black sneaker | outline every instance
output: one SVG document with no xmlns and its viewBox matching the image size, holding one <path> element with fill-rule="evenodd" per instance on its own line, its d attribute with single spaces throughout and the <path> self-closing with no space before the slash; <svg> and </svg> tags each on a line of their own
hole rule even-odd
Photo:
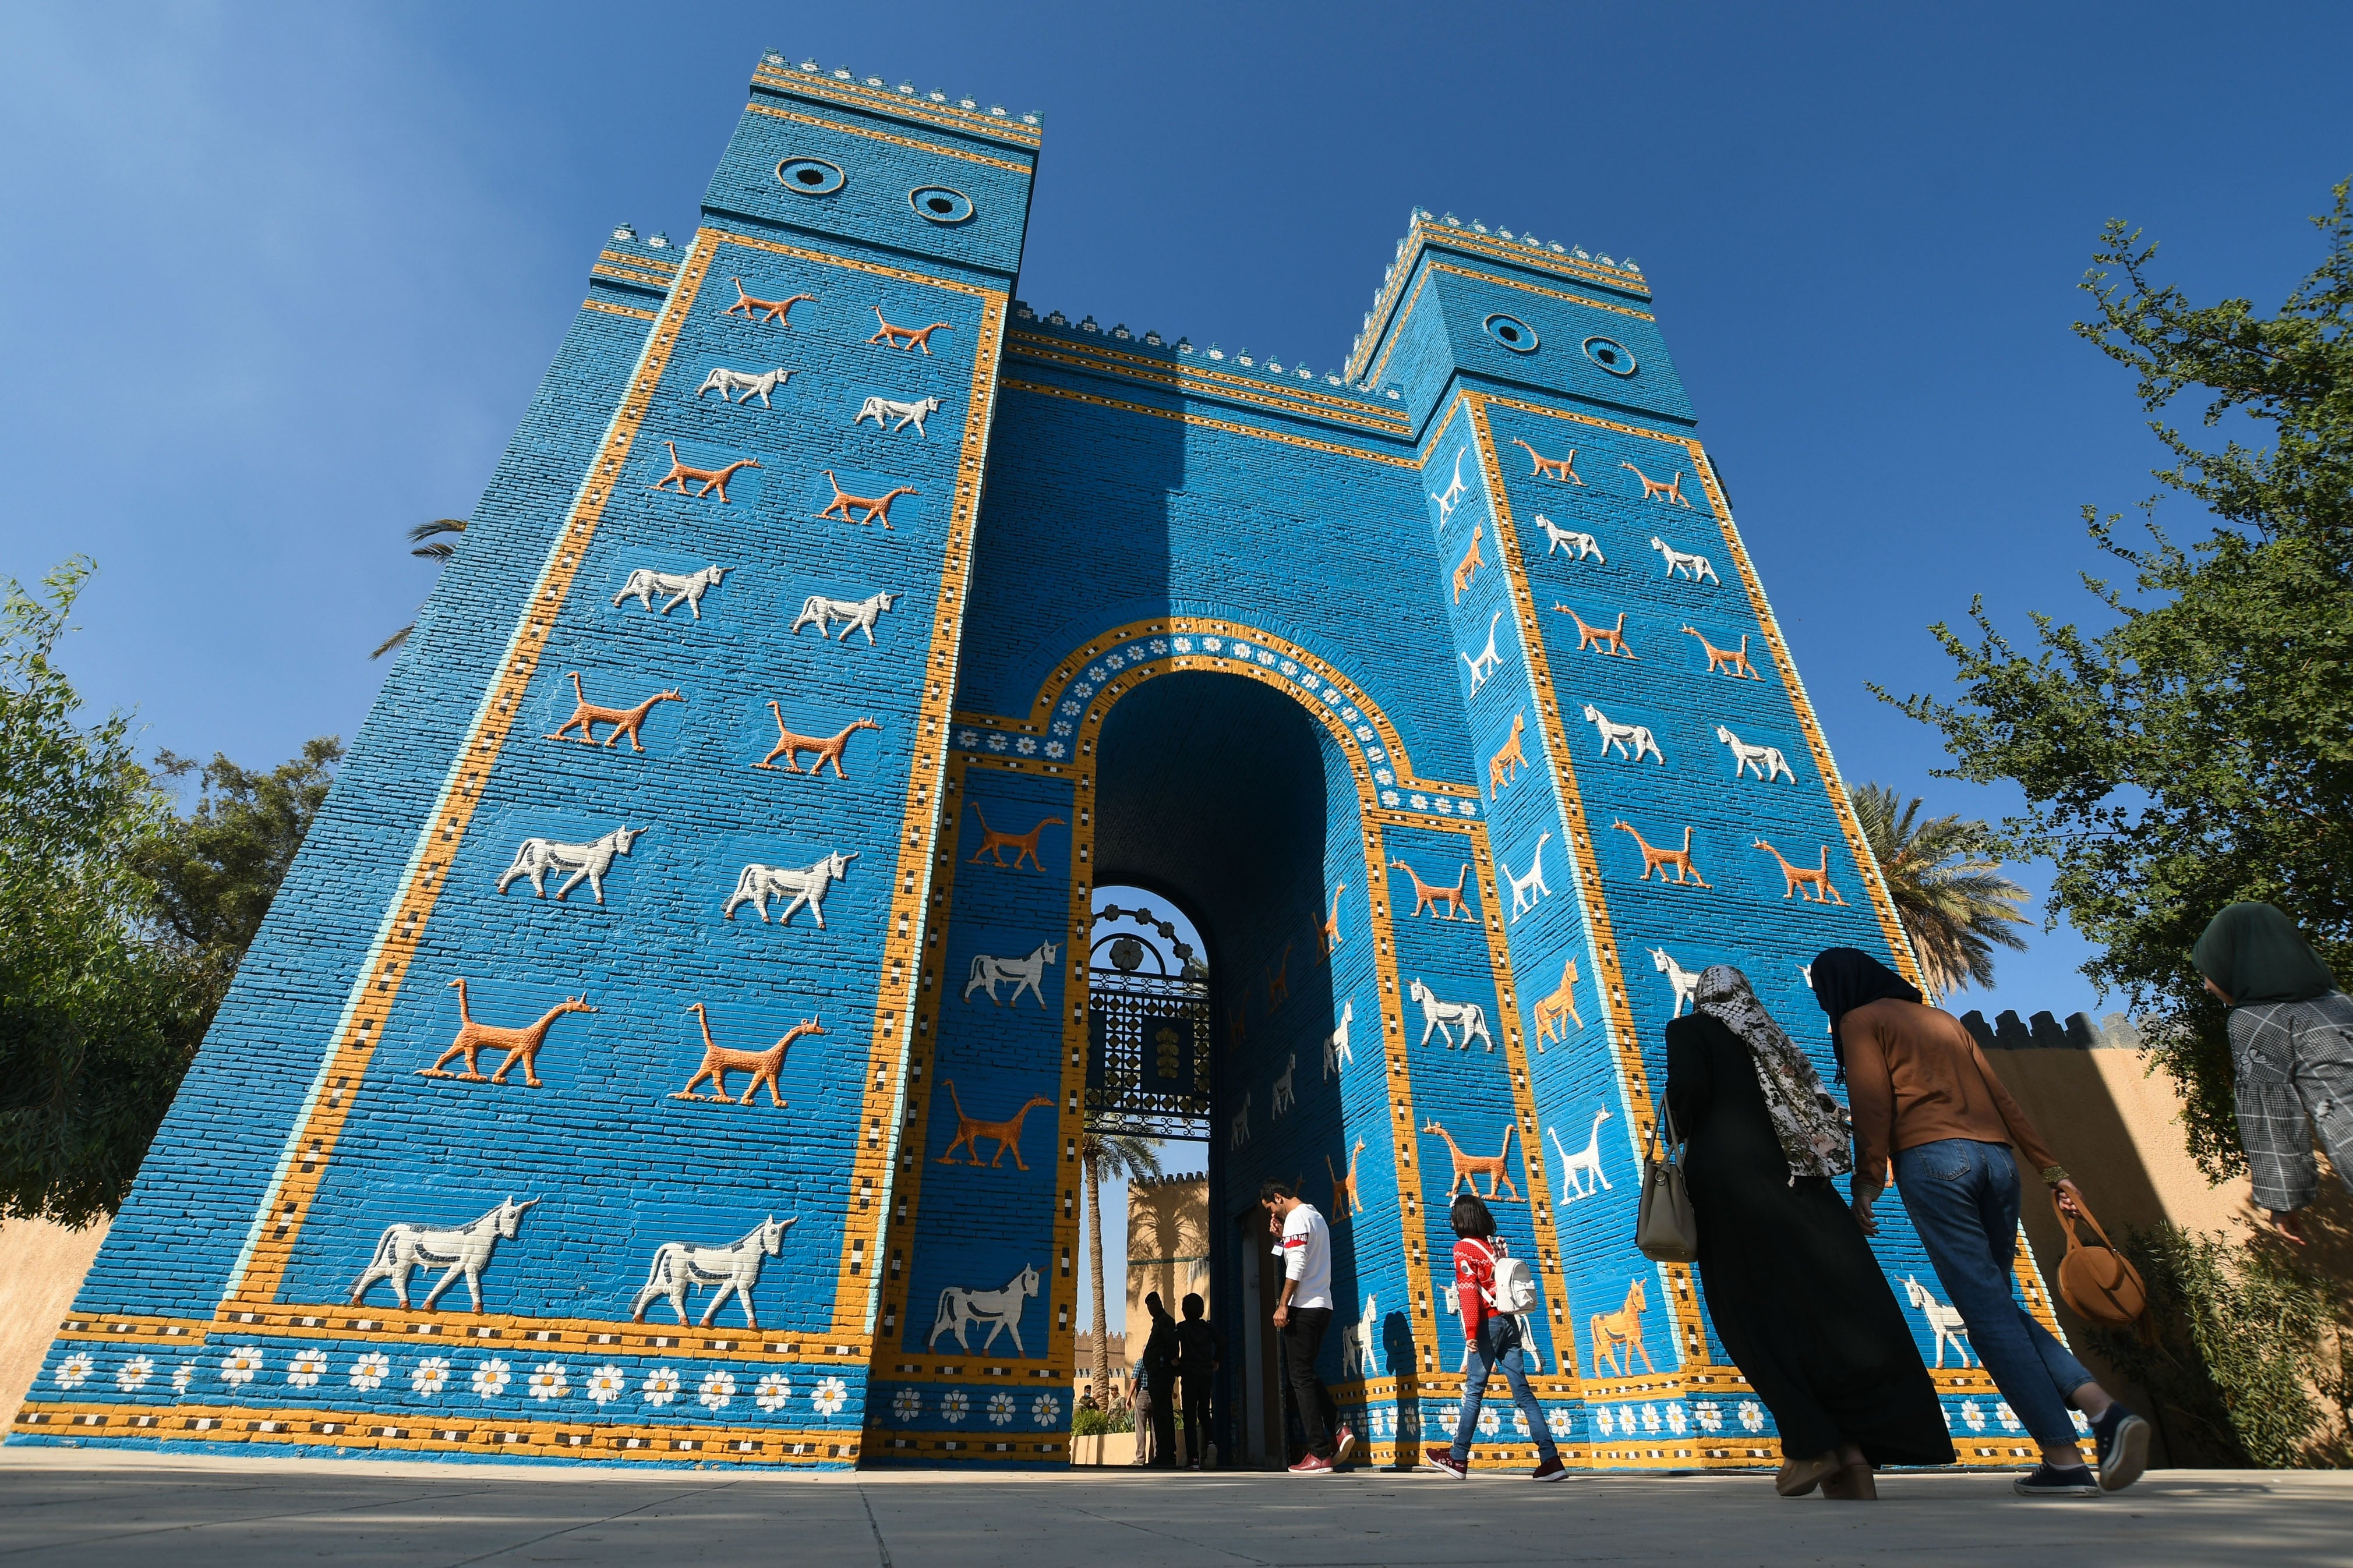
<svg viewBox="0 0 2353 1568">
<path fill-rule="evenodd" d="M 2118 1404 L 2113 1404 L 2101 1419 L 2092 1424 L 2096 1445 L 2098 1479 L 2102 1489 L 2108 1491 L 2121 1490 L 2135 1483 L 2146 1471 L 2151 1434 L 2150 1424 Z"/>
<path fill-rule="evenodd" d="M 2013 1489 L 2019 1495 L 2026 1497 L 2097 1497 L 2101 1490 L 2100 1482 L 2089 1467 L 2079 1466 L 2065 1469 L 2056 1468 L 2046 1463 L 2039 1465 L 2031 1474 L 2013 1481 Z"/>
</svg>

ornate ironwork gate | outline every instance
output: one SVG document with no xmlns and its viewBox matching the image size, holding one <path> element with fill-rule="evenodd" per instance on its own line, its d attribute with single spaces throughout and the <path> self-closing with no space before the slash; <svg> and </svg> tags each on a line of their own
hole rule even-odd
<svg viewBox="0 0 2353 1568">
<path fill-rule="evenodd" d="M 1095 914 L 1089 962 L 1089 1054 L 1085 1106 L 1091 1125 L 1103 1131 L 1160 1138 L 1207 1140 L 1210 1108 L 1212 1023 L 1208 971 L 1196 949 L 1177 937 L 1174 925 L 1147 910 L 1106 906 Z M 1113 929 L 1125 921 L 1140 930 Z"/>
</svg>

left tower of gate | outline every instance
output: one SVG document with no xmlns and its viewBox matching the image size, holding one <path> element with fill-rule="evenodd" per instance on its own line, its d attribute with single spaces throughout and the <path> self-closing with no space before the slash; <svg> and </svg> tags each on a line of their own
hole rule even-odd
<svg viewBox="0 0 2353 1568">
<path fill-rule="evenodd" d="M 914 1016 L 964 600 L 1011 284 L 1018 270 L 1039 136 L 1037 119 L 766 56 L 686 244 L 617 230 L 592 264 L 588 296 L 354 748 L 10 1434 L 14 1442 L 252 1444 L 456 1456 L 845 1464 L 859 1458 L 910 1019 Z"/>
</svg>

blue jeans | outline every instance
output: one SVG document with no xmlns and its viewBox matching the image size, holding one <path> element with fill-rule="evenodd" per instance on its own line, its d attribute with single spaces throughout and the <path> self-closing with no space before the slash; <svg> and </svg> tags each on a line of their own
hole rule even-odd
<svg viewBox="0 0 2353 1568">
<path fill-rule="evenodd" d="M 1899 1193 L 1952 1307 L 1959 1310 L 1979 1359 L 2030 1435 L 2045 1447 L 2073 1443 L 2078 1438 L 2068 1412 L 2073 1390 L 2094 1380 L 2081 1363 L 2013 1299 L 2013 1268 L 2020 1213 L 2020 1184 L 2016 1161 L 2009 1145 L 1957 1139 L 1925 1143 L 1894 1154 Z"/>
<path fill-rule="evenodd" d="M 1483 1395 L 1491 1376 L 1499 1369 L 1507 1379 L 1519 1409 L 1525 1414 L 1544 1460 L 1556 1459 L 1558 1454 L 1542 1410 L 1525 1373 L 1519 1332 L 1514 1320 L 1509 1316 L 1491 1315 L 1482 1320 L 1478 1339 L 1472 1348 L 1463 1399 L 1451 1447 L 1452 1458 L 1458 1464 L 1467 1463 L 1480 1414 Z"/>
</svg>

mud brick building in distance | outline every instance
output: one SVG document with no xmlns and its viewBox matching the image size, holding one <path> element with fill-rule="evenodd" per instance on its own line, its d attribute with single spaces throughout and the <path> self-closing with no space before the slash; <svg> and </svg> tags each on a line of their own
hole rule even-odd
<svg viewBox="0 0 2353 1568">
<path fill-rule="evenodd" d="M 590 261 L 587 296 L 364 731 L 10 1433 L 10 1441 L 633 1463 L 1061 1465 L 1068 1457 L 1082 1227 L 1077 1144 L 1084 1117 L 1207 1139 L 1210 1299 L 1229 1335 L 1224 1451 L 1265 1463 L 1281 1448 L 1258 1183 L 1294 1178 L 1332 1219 L 1340 1310 L 1324 1368 L 1381 1463 L 1451 1421 L 1461 1343 L 1442 1298 L 1449 1194 L 1474 1185 L 1540 1278 L 1538 1392 L 1573 1466 L 1751 1467 L 1778 1456 L 1767 1416 L 1723 1356 L 1688 1268 L 1648 1263 L 1631 1245 L 1638 1161 L 1663 1069 L 1662 1028 L 1706 963 L 1736 962 L 1785 1019 L 1816 1016 L 1800 965 L 1835 942 L 1914 966 L 1632 262 L 1415 211 L 1345 358 L 1285 363 L 1034 310 L 1016 298 L 1039 120 L 768 54 L 686 239 L 617 231 Z M 1146 887 L 1188 913 L 1208 951 L 1110 1017 L 1118 935 L 1098 926 L 1095 889 Z M 1965 1458 L 2007 1464 L 2028 1455 L 1978 1370 L 1936 1369 Z M 1895 1209 L 1879 1246 L 1899 1291 L 1927 1262 Z"/>
</svg>

